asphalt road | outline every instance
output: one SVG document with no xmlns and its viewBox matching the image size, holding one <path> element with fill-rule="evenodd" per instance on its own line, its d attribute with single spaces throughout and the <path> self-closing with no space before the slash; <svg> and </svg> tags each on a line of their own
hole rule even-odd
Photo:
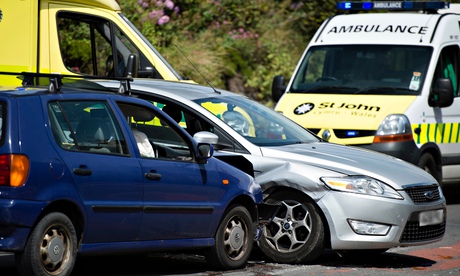
<svg viewBox="0 0 460 276">
<path fill-rule="evenodd" d="M 447 210 L 447 227 L 445 236 L 442 241 L 432 244 L 423 246 L 392 249 L 375 257 L 341 257 L 334 252 L 328 250 L 317 260 L 313 263 L 307 264 L 290 265 L 271 263 L 264 259 L 262 255 L 256 249 L 245 269 L 229 271 L 211 271 L 203 257 L 193 254 L 152 254 L 139 256 L 130 254 L 122 256 L 78 258 L 73 276 L 132 276 L 136 275 L 151 276 L 155 275 L 220 276 L 240 276 L 247 275 L 258 276 L 281 275 L 285 276 L 304 275 L 370 275 L 413 275 L 460 276 L 460 186 L 458 188 L 447 188 L 443 191 L 446 196 L 448 205 Z M 10 254 L 0 254 L 0 276 L 17 276 L 14 264 L 14 257 Z"/>
</svg>

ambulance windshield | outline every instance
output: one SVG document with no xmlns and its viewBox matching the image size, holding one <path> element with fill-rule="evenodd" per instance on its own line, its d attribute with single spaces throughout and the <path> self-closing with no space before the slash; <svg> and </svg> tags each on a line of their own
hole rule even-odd
<svg viewBox="0 0 460 276">
<path fill-rule="evenodd" d="M 331 46 L 317 46 L 309 49 L 295 74 L 290 92 L 309 93 L 357 94 L 404 95 L 418 95 L 421 91 L 432 52 L 432 47 L 392 45 L 333 45 Z"/>
</svg>

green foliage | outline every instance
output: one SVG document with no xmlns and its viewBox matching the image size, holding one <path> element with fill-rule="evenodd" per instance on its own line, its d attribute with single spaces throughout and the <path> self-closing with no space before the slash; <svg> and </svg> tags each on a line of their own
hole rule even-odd
<svg viewBox="0 0 460 276">
<path fill-rule="evenodd" d="M 288 0 L 234 0 L 230 1 L 196 0 L 118 0 L 123 12 L 175 68 L 182 75 L 202 84 L 207 84 L 197 71 L 179 51 L 183 52 L 191 62 L 213 86 L 225 88 L 234 92 L 241 93 L 271 106 L 271 85 L 274 75 L 283 75 L 289 79 L 303 51 L 316 30 L 324 20 L 335 12 L 335 1 L 329 0 L 292 1 Z"/>
</svg>

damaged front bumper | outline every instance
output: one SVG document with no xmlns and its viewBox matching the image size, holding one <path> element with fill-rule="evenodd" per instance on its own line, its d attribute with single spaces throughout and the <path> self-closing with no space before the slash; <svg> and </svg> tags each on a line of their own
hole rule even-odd
<svg viewBox="0 0 460 276">
<path fill-rule="evenodd" d="M 255 235 L 254 237 L 254 241 L 258 241 L 261 237 L 263 233 L 265 226 L 271 223 L 281 206 L 281 204 L 279 203 L 272 204 L 264 203 L 259 203 L 261 204 L 257 204 L 258 218 Z"/>
</svg>

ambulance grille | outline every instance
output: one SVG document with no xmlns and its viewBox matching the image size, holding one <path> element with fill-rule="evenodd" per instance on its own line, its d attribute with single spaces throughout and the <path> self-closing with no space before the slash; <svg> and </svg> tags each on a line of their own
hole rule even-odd
<svg viewBox="0 0 460 276">
<path fill-rule="evenodd" d="M 432 225 L 420 227 L 418 221 L 409 221 L 406 225 L 403 233 L 401 237 L 400 242 L 418 242 L 432 240 L 437 239 L 443 237 L 445 230 L 446 224 L 444 223 L 436 225 Z"/>
<path fill-rule="evenodd" d="M 307 129 L 310 130 L 312 132 L 317 135 L 321 129 L 309 128 Z"/>
<path fill-rule="evenodd" d="M 422 204 L 437 201 L 441 198 L 438 185 L 432 185 L 428 186 L 420 186 L 412 187 L 404 189 L 404 190 L 415 204 Z"/>
</svg>

